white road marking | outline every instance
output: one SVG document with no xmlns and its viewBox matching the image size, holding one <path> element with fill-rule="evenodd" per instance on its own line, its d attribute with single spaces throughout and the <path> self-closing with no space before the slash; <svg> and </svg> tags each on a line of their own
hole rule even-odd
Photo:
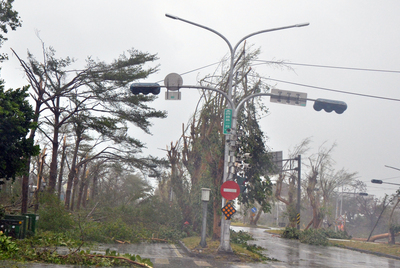
<svg viewBox="0 0 400 268">
<path fill-rule="evenodd" d="M 169 260 L 164 258 L 156 258 L 155 261 L 156 264 L 169 264 Z"/>
<path fill-rule="evenodd" d="M 170 245 L 174 250 L 175 254 L 176 252 L 177 257 L 182 258 L 183 257 L 179 252 L 175 245 L 174 244 L 170 244 Z"/>
<path fill-rule="evenodd" d="M 204 261 L 194 261 L 194 263 L 198 266 L 206 266 L 210 267 L 211 265 L 208 263 Z"/>
</svg>

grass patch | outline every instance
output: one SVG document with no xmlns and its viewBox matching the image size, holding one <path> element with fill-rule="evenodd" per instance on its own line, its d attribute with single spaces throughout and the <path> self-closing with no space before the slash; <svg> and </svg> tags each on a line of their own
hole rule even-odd
<svg viewBox="0 0 400 268">
<path fill-rule="evenodd" d="M 214 255 L 218 258 L 222 259 L 228 257 L 223 255 L 218 255 L 218 248 L 220 244 L 220 241 L 213 241 L 208 238 L 206 239 L 207 247 L 203 248 L 199 245 L 201 238 L 199 236 L 183 238 L 182 241 L 188 249 L 189 248 L 192 252 L 199 254 L 210 255 Z M 268 260 L 266 257 L 248 250 L 239 244 L 231 243 L 231 245 L 233 252 L 238 259 L 243 262 L 258 262 Z"/>
<path fill-rule="evenodd" d="M 284 230 L 274 229 L 269 229 L 265 231 L 265 232 L 278 235 L 282 235 Z"/>
<path fill-rule="evenodd" d="M 230 226 L 231 224 L 231 226 L 242 227 L 257 228 L 262 229 L 269 229 L 269 227 L 265 226 L 256 225 L 258 226 L 256 226 L 248 224 L 244 224 L 240 222 L 231 222 Z"/>
<path fill-rule="evenodd" d="M 397 245 L 391 245 L 384 243 L 379 243 L 367 242 L 351 240 L 347 241 L 340 241 L 333 240 L 329 241 L 335 246 L 344 247 L 354 248 L 362 250 L 366 250 L 368 251 L 381 253 L 395 256 L 400 257 L 400 245 L 396 244 Z"/>
</svg>

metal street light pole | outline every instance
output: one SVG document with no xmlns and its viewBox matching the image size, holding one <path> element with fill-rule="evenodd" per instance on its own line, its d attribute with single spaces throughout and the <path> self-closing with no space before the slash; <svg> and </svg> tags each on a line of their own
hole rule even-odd
<svg viewBox="0 0 400 268">
<path fill-rule="evenodd" d="M 232 97 L 232 86 L 234 66 L 234 62 L 236 50 L 242 42 L 252 36 L 264 33 L 298 27 L 308 26 L 310 23 L 305 23 L 263 30 L 252 33 L 244 37 L 233 47 L 227 38 L 217 31 L 205 26 L 170 14 L 166 14 L 166 17 L 184 22 L 210 31 L 222 38 L 228 46 L 230 51 L 230 66 L 228 80 L 227 97 L 229 104 L 229 108 L 232 109 L 232 127 L 229 136 L 225 139 L 224 158 L 224 163 L 223 182 L 232 179 L 229 165 L 231 157 L 233 159 L 235 150 L 231 150 L 228 140 L 232 140 L 236 136 L 237 120 L 237 114 L 243 104 L 250 99 L 259 96 L 268 95 L 266 94 L 254 94 L 245 98 L 235 107 L 235 103 Z M 230 244 L 230 220 L 225 220 L 225 216 L 221 218 L 221 239 L 219 251 L 226 252 L 231 252 L 232 250 Z M 225 204 L 226 200 L 222 197 L 222 208 Z"/>
</svg>

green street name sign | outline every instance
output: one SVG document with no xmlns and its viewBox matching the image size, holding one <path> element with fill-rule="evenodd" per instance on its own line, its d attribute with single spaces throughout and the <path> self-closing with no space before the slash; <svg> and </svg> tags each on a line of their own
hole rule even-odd
<svg viewBox="0 0 400 268">
<path fill-rule="evenodd" d="M 224 134 L 230 134 L 230 131 L 232 127 L 232 109 L 225 109 L 224 112 L 223 133 Z"/>
</svg>

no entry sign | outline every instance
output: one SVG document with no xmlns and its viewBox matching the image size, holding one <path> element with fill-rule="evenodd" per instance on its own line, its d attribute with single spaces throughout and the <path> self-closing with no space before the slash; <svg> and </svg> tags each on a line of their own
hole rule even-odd
<svg viewBox="0 0 400 268">
<path fill-rule="evenodd" d="M 227 181 L 222 184 L 220 192 L 221 192 L 222 197 L 223 197 L 228 200 L 233 200 L 239 196 L 240 192 L 240 188 L 238 184 L 236 182 L 232 181 Z"/>
</svg>

